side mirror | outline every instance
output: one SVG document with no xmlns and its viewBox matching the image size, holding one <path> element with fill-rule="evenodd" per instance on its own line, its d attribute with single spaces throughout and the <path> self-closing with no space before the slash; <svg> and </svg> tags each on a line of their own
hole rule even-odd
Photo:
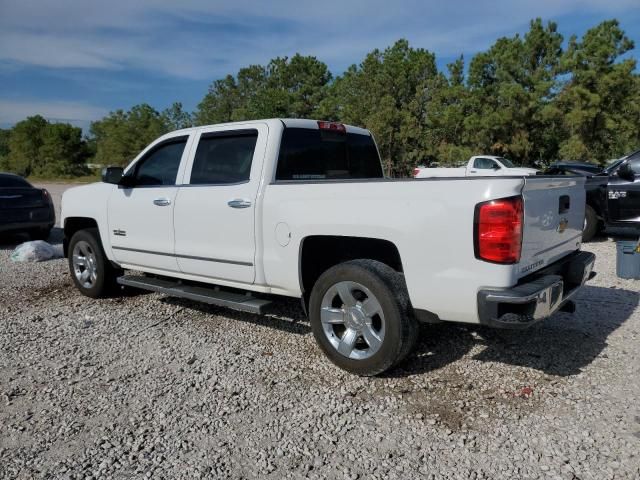
<svg viewBox="0 0 640 480">
<path fill-rule="evenodd" d="M 625 180 L 633 182 L 635 179 L 635 174 L 630 165 L 628 161 L 627 161 L 620 166 L 617 173 L 619 177 Z"/>
<path fill-rule="evenodd" d="M 501 169 L 500 165 L 499 165 L 495 163 L 494 162 L 492 169 L 495 170 L 499 170 Z"/>
<path fill-rule="evenodd" d="M 103 168 L 102 172 L 101 177 L 102 182 L 110 184 L 119 184 L 124 175 L 124 171 L 122 167 L 111 166 Z"/>
</svg>

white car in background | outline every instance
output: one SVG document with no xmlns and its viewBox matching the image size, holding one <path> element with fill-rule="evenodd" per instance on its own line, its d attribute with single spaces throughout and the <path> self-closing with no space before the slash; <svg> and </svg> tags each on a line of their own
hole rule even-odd
<svg viewBox="0 0 640 480">
<path fill-rule="evenodd" d="M 478 155 L 470 158 L 466 166 L 457 168 L 431 168 L 420 166 L 414 169 L 414 178 L 448 177 L 487 176 L 521 176 L 536 175 L 537 170 L 531 168 L 517 167 L 509 160 L 503 157 L 486 155 Z"/>
</svg>

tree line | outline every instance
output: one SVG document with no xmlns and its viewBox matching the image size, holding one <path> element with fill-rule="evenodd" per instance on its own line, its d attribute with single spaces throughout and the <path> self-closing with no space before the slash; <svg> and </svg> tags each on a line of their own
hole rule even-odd
<svg viewBox="0 0 640 480">
<path fill-rule="evenodd" d="M 180 102 L 161 112 L 146 104 L 137 105 L 127 111 L 118 110 L 91 124 L 89 135 L 83 139 L 80 129 L 67 124 L 53 124 L 38 116 L 29 118 L 0 133 L 0 168 L 28 175 L 72 175 L 82 173 L 86 163 L 125 165 L 151 141 L 165 132 L 190 126 L 273 117 L 313 118 L 338 121 L 365 127 L 374 133 L 387 174 L 394 176 L 407 175 L 415 165 L 436 162 L 446 166 L 466 160 L 472 154 L 500 154 L 526 166 L 541 166 L 559 159 L 604 162 L 640 147 L 640 76 L 636 71 L 636 61 L 627 54 L 635 47 L 616 20 L 605 21 L 588 30 L 581 38 L 573 36 L 565 43 L 555 23 L 534 19 L 526 34 L 500 38 L 486 51 L 476 54 L 467 64 L 462 56 L 439 71 L 434 53 L 400 40 L 386 49 L 370 51 L 359 65 L 354 65 L 335 78 L 324 63 L 314 57 L 297 54 L 290 58 L 275 58 L 266 65 L 252 65 L 214 81 L 194 112 L 185 112 Z"/>
</svg>

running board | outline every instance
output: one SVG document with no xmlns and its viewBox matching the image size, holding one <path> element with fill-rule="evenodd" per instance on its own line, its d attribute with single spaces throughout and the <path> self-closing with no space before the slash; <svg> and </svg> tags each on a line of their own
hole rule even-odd
<svg viewBox="0 0 640 480">
<path fill-rule="evenodd" d="M 230 308 L 236 310 L 257 314 L 263 314 L 266 307 L 273 303 L 269 300 L 257 298 L 248 293 L 244 294 L 224 291 L 217 287 L 206 287 L 183 284 L 181 281 L 150 277 L 133 275 L 126 275 L 117 278 L 117 282 L 121 285 L 162 293 L 167 295 Z"/>
</svg>

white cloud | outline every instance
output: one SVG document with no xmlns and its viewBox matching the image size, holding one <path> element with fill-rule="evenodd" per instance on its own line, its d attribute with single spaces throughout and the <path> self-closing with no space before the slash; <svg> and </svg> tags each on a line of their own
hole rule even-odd
<svg viewBox="0 0 640 480">
<path fill-rule="evenodd" d="M 549 18 L 575 13 L 590 13 L 610 17 L 637 9 L 637 0 L 580 0 L 496 1 L 489 4 L 485 2 L 453 0 L 404 1 L 372 0 L 305 2 L 298 0 L 284 0 L 265 3 L 252 0 L 223 1 L 219 0 L 165 0 L 88 2 L 84 0 L 59 0 L 53 1 L 17 0 L 0 4 L 0 61 L 21 65 L 55 68 L 136 69 L 184 78 L 209 79 L 230 72 L 250 63 L 263 63 L 275 56 L 290 55 L 296 52 L 315 55 L 332 66 L 343 67 L 358 60 L 374 47 L 383 48 L 402 37 L 409 39 L 413 45 L 430 49 L 440 55 L 450 56 L 484 49 L 500 35 L 510 35 L 535 17 Z"/>
</svg>

